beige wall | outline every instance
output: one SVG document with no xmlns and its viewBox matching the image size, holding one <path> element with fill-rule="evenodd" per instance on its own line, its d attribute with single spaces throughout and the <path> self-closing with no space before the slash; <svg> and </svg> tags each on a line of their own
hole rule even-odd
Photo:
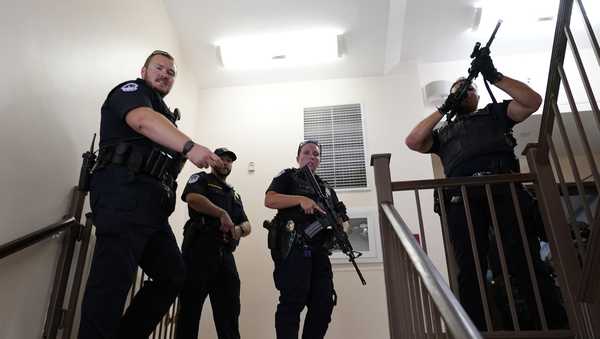
<svg viewBox="0 0 600 339">
<path fill-rule="evenodd" d="M 90 144 L 92 133 L 99 129 L 99 107 L 110 89 L 118 83 L 138 76 L 140 67 L 148 53 L 158 48 L 172 51 L 176 57 L 181 56 L 176 37 L 160 0 L 107 1 L 60 1 L 24 0 L 15 2 L 3 2 L 0 6 L 0 40 L 3 46 L 0 55 L 3 81 L 0 87 L 0 110 L 3 122 L 0 126 L 0 188 L 0 240 L 2 244 L 59 220 L 67 211 L 70 188 L 75 185 L 78 178 L 81 154 Z M 51 279 L 55 268 L 58 250 L 58 239 L 52 239 L 0 262 L 0 339 L 40 338 L 49 296 Z M 184 115 L 184 130 L 192 125 L 197 109 L 194 86 L 181 62 L 181 76 L 167 101 L 180 106 Z"/>
</svg>

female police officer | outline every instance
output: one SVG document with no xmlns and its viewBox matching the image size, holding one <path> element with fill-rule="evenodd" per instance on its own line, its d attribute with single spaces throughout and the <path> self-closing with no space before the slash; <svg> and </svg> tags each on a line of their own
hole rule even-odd
<svg viewBox="0 0 600 339">
<path fill-rule="evenodd" d="M 302 338 L 323 338 L 328 327 L 335 302 L 335 293 L 333 285 L 331 264 L 328 256 L 331 242 L 331 235 L 325 228 L 309 239 L 304 231 L 305 227 L 314 223 L 317 215 L 326 213 L 316 202 L 316 194 L 300 169 L 292 168 L 283 171 L 273 180 L 266 193 L 265 202 L 266 207 L 278 210 L 273 226 L 279 233 L 277 243 L 282 245 L 272 249 L 272 257 L 275 265 L 274 274 L 275 287 L 281 292 L 275 318 L 277 339 L 298 339 L 299 316 L 305 305 L 307 309 Z M 315 141 L 305 141 L 298 146 L 297 161 L 300 168 L 307 166 L 313 174 L 320 164 L 321 146 Z M 321 188 L 333 202 L 333 206 L 339 206 L 335 192 L 317 176 L 315 176 Z"/>
</svg>

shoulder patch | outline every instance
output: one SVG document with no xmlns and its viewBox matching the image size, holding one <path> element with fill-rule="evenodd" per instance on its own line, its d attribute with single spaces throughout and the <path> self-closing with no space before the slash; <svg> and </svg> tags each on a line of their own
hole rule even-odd
<svg viewBox="0 0 600 339">
<path fill-rule="evenodd" d="M 121 91 L 124 92 L 134 92 L 138 90 L 139 86 L 138 84 L 134 82 L 131 82 L 121 86 Z"/>
<path fill-rule="evenodd" d="M 198 181 L 198 180 L 200 176 L 199 174 L 195 174 L 191 176 L 188 181 L 188 184 L 192 184 Z"/>
</svg>

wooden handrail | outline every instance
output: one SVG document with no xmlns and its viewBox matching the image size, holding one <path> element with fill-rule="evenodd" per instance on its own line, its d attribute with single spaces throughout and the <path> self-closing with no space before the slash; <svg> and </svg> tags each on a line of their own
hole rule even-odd
<svg viewBox="0 0 600 339">
<path fill-rule="evenodd" d="M 78 225 L 74 217 L 69 217 L 57 223 L 50 225 L 19 238 L 0 246 L 0 259 L 11 255 L 42 241 L 71 227 Z"/>
<path fill-rule="evenodd" d="M 535 182 L 535 175 L 527 173 L 528 174 L 511 174 L 491 175 L 467 177 L 457 177 L 441 179 L 391 182 L 392 191 L 399 191 L 419 189 L 432 189 L 442 187 L 455 187 L 463 185 L 469 186 L 474 185 L 496 184 L 500 183 L 523 182 Z"/>
</svg>

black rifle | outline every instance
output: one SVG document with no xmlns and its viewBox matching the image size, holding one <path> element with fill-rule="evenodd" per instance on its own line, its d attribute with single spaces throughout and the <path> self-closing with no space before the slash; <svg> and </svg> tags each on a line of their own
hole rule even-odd
<svg viewBox="0 0 600 339">
<path fill-rule="evenodd" d="M 502 20 L 499 20 L 496 25 L 490 38 L 486 44 L 484 48 L 481 48 L 481 43 L 477 41 L 469 58 L 475 59 L 484 53 L 489 53 L 489 48 L 491 45 L 501 24 L 502 24 Z M 478 75 L 479 71 L 478 69 L 470 68 L 468 76 L 465 81 L 462 82 L 461 85 L 456 92 L 457 94 L 458 102 L 462 101 L 466 95 L 468 89 L 472 82 Z M 449 123 L 457 113 L 456 108 L 452 108 L 447 114 L 447 120 Z M 484 78 L 484 83 L 494 103 L 496 102 L 495 98 L 488 84 Z"/>
<path fill-rule="evenodd" d="M 78 186 L 78 190 L 85 192 L 89 191 L 89 185 L 92 172 L 96 162 L 96 157 L 94 149 L 96 134 L 94 133 L 91 145 L 90 150 L 82 154 L 83 159 L 80 174 Z"/>
<path fill-rule="evenodd" d="M 343 221 L 348 221 L 347 215 L 337 213 L 330 199 L 328 199 L 321 189 L 314 175 L 308 166 L 304 166 L 301 170 L 310 183 L 314 192 L 318 198 L 316 202 L 326 213 L 323 217 L 324 217 L 329 225 L 331 225 L 334 236 L 335 242 L 343 253 L 348 257 L 349 262 L 351 262 L 355 269 L 363 286 L 367 284 L 355 260 L 363 254 L 354 250 L 342 225 L 341 226 L 340 219 Z"/>
</svg>

